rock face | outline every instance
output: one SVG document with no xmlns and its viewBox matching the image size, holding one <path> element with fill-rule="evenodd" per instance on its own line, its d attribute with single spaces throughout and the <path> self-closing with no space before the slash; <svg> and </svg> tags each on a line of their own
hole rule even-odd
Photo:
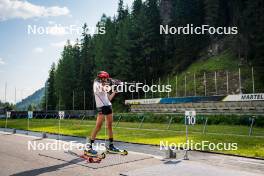
<svg viewBox="0 0 264 176">
<path fill-rule="evenodd" d="M 169 24 L 171 20 L 172 4 L 172 0 L 160 0 L 159 5 L 160 3 L 160 13 L 162 21 L 163 26 L 164 25 Z"/>
</svg>

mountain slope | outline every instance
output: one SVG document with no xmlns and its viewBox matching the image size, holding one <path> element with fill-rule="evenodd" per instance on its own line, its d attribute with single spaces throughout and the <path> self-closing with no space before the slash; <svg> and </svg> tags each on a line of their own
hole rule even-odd
<svg viewBox="0 0 264 176">
<path fill-rule="evenodd" d="M 218 95 L 235 94 L 239 93 L 239 69 L 240 67 L 241 81 L 241 88 L 243 93 L 252 93 L 252 75 L 251 71 L 252 67 L 248 64 L 241 64 L 239 59 L 230 51 L 224 51 L 216 56 L 211 57 L 207 59 L 201 59 L 194 62 L 190 65 L 187 69 L 180 73 L 172 73 L 165 77 L 161 78 L 161 84 L 168 84 L 168 83 L 172 85 L 172 91 L 169 96 L 171 97 L 180 96 L 196 96 L 211 95 Z M 259 74 L 255 71 L 254 74 L 255 88 L 255 92 L 262 92 L 263 83 L 260 80 Z M 168 96 L 168 93 L 164 93 L 160 96 L 164 97 Z M 185 91 L 185 76 L 186 78 L 186 94 Z M 205 81 L 206 83 L 206 93 L 205 90 Z M 177 80 L 177 87 L 176 84 L 176 78 Z M 155 95 L 158 97 L 159 95 Z"/>
<path fill-rule="evenodd" d="M 24 99 L 20 102 L 16 104 L 16 109 L 19 110 L 27 110 L 28 106 L 31 105 L 38 107 L 36 108 L 40 107 L 41 101 L 44 95 L 45 91 L 45 90 L 46 89 L 42 88 L 38 90 L 31 95 Z"/>
</svg>

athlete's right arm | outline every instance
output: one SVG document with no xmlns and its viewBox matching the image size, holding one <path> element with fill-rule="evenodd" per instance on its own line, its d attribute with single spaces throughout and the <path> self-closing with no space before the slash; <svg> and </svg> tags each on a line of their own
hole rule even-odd
<svg viewBox="0 0 264 176">
<path fill-rule="evenodd" d="M 102 86 L 101 83 L 97 81 L 94 81 L 93 88 L 94 94 L 96 94 L 100 92 L 101 91 L 103 90 L 101 90 Z"/>
</svg>

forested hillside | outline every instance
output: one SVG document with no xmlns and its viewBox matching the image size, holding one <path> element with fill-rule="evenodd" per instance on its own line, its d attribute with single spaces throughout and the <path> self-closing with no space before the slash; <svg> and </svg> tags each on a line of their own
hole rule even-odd
<svg viewBox="0 0 264 176">
<path fill-rule="evenodd" d="M 18 110 L 28 110 L 28 108 L 32 110 L 34 109 L 35 110 L 39 110 L 41 106 L 40 107 L 41 103 L 40 105 L 42 99 L 43 99 L 45 93 L 45 89 L 43 88 L 42 88 L 38 90 L 31 95 L 27 97 L 20 102 L 19 102 L 15 105 L 15 109 Z"/>
<path fill-rule="evenodd" d="M 150 85 L 152 81 L 157 82 L 158 78 L 180 73 L 201 58 L 206 59 L 219 55 L 221 52 L 228 51 L 238 62 L 237 68 L 243 65 L 254 66 L 259 80 L 264 80 L 263 68 L 264 44 L 264 4 L 263 0 L 232 0 L 144 0 L 135 0 L 132 7 L 126 7 L 121 0 L 119 0 L 117 15 L 113 17 L 109 17 L 103 13 L 101 20 L 98 22 L 97 27 L 105 27 L 106 33 L 102 35 L 98 34 L 92 36 L 84 32 L 75 45 L 67 43 L 64 48 L 60 59 L 58 63 L 52 65 L 48 81 L 48 89 L 47 93 L 48 103 L 48 108 L 51 110 L 59 107 L 65 109 L 92 109 L 94 105 L 92 91 L 92 83 L 98 71 L 103 70 L 108 71 L 112 77 L 127 81 L 136 81 L 145 82 Z M 186 26 L 186 24 L 192 24 L 197 27 L 206 24 L 213 26 L 236 26 L 238 29 L 238 35 L 160 35 L 160 24 L 167 24 L 171 26 Z M 127 94 L 120 94 L 117 99 L 121 101 L 131 96 Z M 87 30 L 86 24 L 84 24 L 83 31 Z M 73 104 L 73 95 L 74 97 L 74 107 Z"/>
</svg>

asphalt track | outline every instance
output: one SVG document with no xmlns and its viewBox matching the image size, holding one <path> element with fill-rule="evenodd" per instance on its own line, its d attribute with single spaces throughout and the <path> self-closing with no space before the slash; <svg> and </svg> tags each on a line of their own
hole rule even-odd
<svg viewBox="0 0 264 176">
<path fill-rule="evenodd" d="M 125 146 L 129 151 L 129 155 L 124 156 L 109 154 L 106 157 L 101 163 L 87 163 L 80 158 L 69 154 L 62 150 L 28 150 L 28 142 L 34 142 L 44 144 L 58 142 L 56 139 L 42 139 L 35 136 L 20 134 L 13 134 L 5 132 L 0 132 L 0 176 L 6 176 L 10 175 L 17 176 L 34 176 L 38 175 L 65 176 L 104 176 L 121 175 L 125 176 L 154 175 L 161 175 L 174 176 L 176 175 L 187 176 L 259 176 L 264 175 L 264 161 L 260 160 L 237 157 L 203 153 L 197 152 L 191 152 L 189 156 L 190 160 L 182 160 L 180 152 L 178 155 L 178 159 L 170 160 L 161 159 L 163 152 L 159 151 L 158 147 L 143 145 L 120 143 L 116 144 L 119 146 Z M 69 144 L 69 140 L 75 141 L 77 143 L 84 140 L 80 138 L 61 138 L 60 144 Z M 76 146 L 73 150 L 78 153 L 79 151 Z"/>
</svg>

